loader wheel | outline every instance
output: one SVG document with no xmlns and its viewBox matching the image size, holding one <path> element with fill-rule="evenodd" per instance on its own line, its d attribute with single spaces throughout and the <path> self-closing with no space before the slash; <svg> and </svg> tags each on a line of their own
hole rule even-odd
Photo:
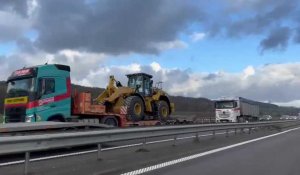
<svg viewBox="0 0 300 175">
<path fill-rule="evenodd" d="M 138 121 L 143 120 L 144 116 L 144 111 L 145 107 L 144 106 L 143 101 L 140 97 L 136 96 L 130 96 L 125 99 L 124 104 L 127 108 L 127 119 L 131 121 Z"/>
<path fill-rule="evenodd" d="M 170 113 L 169 106 L 166 101 L 158 101 L 156 104 L 156 112 L 155 110 L 157 118 L 161 121 L 167 121 L 169 119 L 170 115 Z"/>
<path fill-rule="evenodd" d="M 101 123 L 114 127 L 118 127 L 118 121 L 115 117 L 111 116 L 108 116 L 101 118 Z"/>
</svg>

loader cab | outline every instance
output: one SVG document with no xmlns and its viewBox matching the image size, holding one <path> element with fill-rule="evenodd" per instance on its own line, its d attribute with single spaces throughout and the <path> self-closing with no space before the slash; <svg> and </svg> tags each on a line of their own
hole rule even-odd
<svg viewBox="0 0 300 175">
<path fill-rule="evenodd" d="M 135 74 L 130 74 L 126 75 L 128 78 L 128 87 L 136 89 L 136 92 L 142 95 L 143 96 L 152 96 L 152 88 L 153 84 L 152 75 L 151 75 L 144 73 L 137 73 Z"/>
</svg>

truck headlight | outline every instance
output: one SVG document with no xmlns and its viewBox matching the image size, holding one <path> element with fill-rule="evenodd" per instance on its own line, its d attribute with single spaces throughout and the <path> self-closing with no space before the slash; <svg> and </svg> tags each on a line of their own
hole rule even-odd
<svg viewBox="0 0 300 175">
<path fill-rule="evenodd" d="M 29 115 L 25 117 L 25 122 L 29 122 L 27 123 L 32 122 L 34 121 L 34 115 Z"/>
</svg>

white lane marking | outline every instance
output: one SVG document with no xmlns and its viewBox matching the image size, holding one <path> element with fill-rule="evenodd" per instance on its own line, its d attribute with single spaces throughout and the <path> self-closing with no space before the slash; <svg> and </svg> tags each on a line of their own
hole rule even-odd
<svg viewBox="0 0 300 175">
<path fill-rule="evenodd" d="M 32 162 L 44 160 L 59 158 L 63 158 L 64 157 L 80 155 L 85 154 L 97 152 L 99 150 L 90 150 L 86 151 L 83 151 L 71 153 L 69 153 L 58 155 L 49 156 L 36 158 L 30 159 L 30 162 Z M 108 148 L 103 148 L 102 151 L 106 151 L 118 149 L 127 148 L 141 145 L 144 143 L 135 143 L 137 144 L 133 144 L 127 145 L 119 146 Z M 19 161 L 15 161 L 0 163 L 0 167 L 24 163 L 26 161 L 22 160 L 17 160 Z M 161 140 L 146 142 L 146 144 L 152 144 L 165 142 L 172 141 L 175 139 L 163 139 L 165 140 Z M 178 140 L 182 140 L 194 138 L 197 136 L 186 136 L 188 137 L 182 137 L 176 139 Z M 210 136 L 213 134 L 207 134 L 203 135 L 199 135 L 199 137 L 203 137 Z M 221 133 L 216 133 L 216 135 L 226 134 L 223 132 Z M 228 133 L 232 133 L 234 131 L 232 131 Z"/>
<path fill-rule="evenodd" d="M 166 162 L 158 164 L 140 169 L 125 173 L 121 174 L 122 175 L 138 175 L 144 173 L 162 168 L 173 165 L 183 162 L 201 157 L 215 153 L 229 149 L 247 144 L 258 141 L 266 139 L 272 137 L 287 133 L 295 130 L 300 129 L 300 127 L 296 128 L 295 128 L 287 130 L 282 132 L 269 135 L 254 139 L 246 141 L 231 145 L 219 148 L 204 152 L 181 158 Z"/>
<path fill-rule="evenodd" d="M 45 160 L 50 159 L 65 157 L 70 156 L 85 154 L 95 152 L 97 152 L 97 150 L 91 150 L 87 151 L 83 151 L 81 152 L 70 153 L 59 155 L 50 156 L 42 157 L 38 158 L 30 159 L 30 162 Z M 2 163 L 1 162 L 0 167 L 2 166 L 6 166 L 11 165 L 23 163 L 26 161 L 22 160 L 18 160 L 20 161 L 15 161 Z"/>
</svg>

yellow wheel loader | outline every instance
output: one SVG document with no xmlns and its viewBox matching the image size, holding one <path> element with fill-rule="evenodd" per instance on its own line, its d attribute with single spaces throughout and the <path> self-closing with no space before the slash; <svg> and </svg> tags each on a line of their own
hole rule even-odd
<svg viewBox="0 0 300 175">
<path fill-rule="evenodd" d="M 127 119 L 134 122 L 144 120 L 149 120 L 156 119 L 161 121 L 165 121 L 169 119 L 170 114 L 174 111 L 174 104 L 170 102 L 169 98 L 166 92 L 163 91 L 162 88 L 157 87 L 153 87 L 152 75 L 144 73 L 136 73 L 134 74 L 128 74 L 128 83 L 127 87 L 122 86 L 120 82 L 115 80 L 114 76 L 110 76 L 109 83 L 107 87 L 94 101 L 99 104 L 103 104 L 106 106 L 107 112 L 116 113 L 121 113 L 121 110 L 124 110 L 123 106 L 125 106 L 126 114 Z"/>
</svg>

